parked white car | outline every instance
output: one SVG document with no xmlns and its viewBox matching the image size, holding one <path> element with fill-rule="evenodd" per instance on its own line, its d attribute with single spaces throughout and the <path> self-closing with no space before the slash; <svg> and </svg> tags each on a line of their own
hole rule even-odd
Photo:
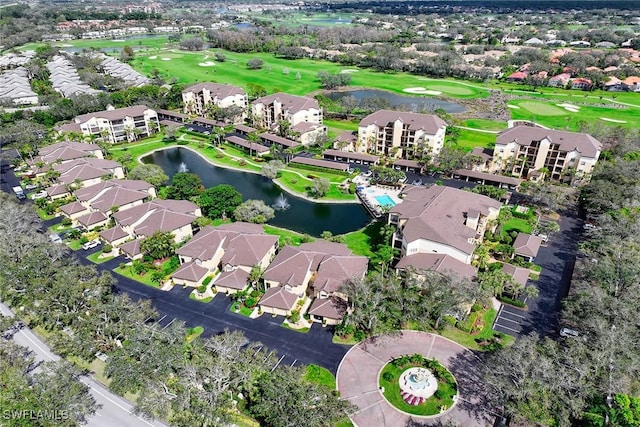
<svg viewBox="0 0 640 427">
<path fill-rule="evenodd" d="M 84 250 L 88 250 L 96 247 L 100 245 L 101 241 L 99 239 L 95 239 L 93 240 L 88 242 L 82 245 L 82 249 Z"/>
<path fill-rule="evenodd" d="M 569 337 L 576 338 L 580 336 L 580 334 L 578 331 L 568 328 L 562 328 L 560 331 L 560 336 L 563 337 Z"/>
<path fill-rule="evenodd" d="M 46 191 L 41 191 L 37 193 L 31 195 L 31 197 L 33 200 L 45 198 L 49 195 L 48 194 Z"/>
</svg>

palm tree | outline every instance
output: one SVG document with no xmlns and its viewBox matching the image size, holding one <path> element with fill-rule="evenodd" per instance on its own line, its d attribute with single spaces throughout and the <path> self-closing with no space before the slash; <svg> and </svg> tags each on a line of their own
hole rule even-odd
<svg viewBox="0 0 640 427">
<path fill-rule="evenodd" d="M 256 143 L 256 144 L 260 142 L 260 135 L 256 132 L 252 132 L 248 134 L 247 135 L 247 139 L 250 143 L 250 151 L 249 153 L 251 158 L 253 155 L 253 144 Z"/>
</svg>

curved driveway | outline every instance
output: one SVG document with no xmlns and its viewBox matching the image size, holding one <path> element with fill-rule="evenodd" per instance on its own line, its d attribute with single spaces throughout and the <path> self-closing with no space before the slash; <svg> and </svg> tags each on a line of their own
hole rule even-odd
<svg viewBox="0 0 640 427">
<path fill-rule="evenodd" d="M 356 412 L 350 415 L 355 426 L 381 426 L 390 427 L 451 424 L 462 426 L 479 426 L 492 425 L 492 417 L 488 405 L 483 398 L 486 394 L 479 370 L 479 360 L 471 351 L 460 345 L 438 335 L 416 331 L 403 331 L 397 334 L 380 336 L 369 339 L 351 348 L 340 364 L 337 375 L 337 385 L 342 397 L 357 406 Z M 446 414 L 429 418 L 413 417 L 399 411 L 389 404 L 379 391 L 378 375 L 381 369 L 388 362 L 401 355 L 410 355 L 418 353 L 428 358 L 435 358 L 452 372 L 458 384 L 459 392 L 457 404 Z"/>
</svg>

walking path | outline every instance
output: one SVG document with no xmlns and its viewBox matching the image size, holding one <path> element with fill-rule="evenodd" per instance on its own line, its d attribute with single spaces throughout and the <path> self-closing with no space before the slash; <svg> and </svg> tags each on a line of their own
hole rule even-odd
<svg viewBox="0 0 640 427">
<path fill-rule="evenodd" d="M 473 352 L 454 342 L 438 335 L 419 331 L 403 331 L 397 334 L 374 337 L 358 344 L 350 349 L 342 360 L 337 373 L 337 386 L 342 398 L 348 400 L 359 408 L 350 417 L 354 424 L 361 427 L 374 426 L 397 427 L 411 425 L 442 425 L 447 423 L 469 427 L 491 425 L 493 418 L 488 404 L 484 399 L 487 394 L 481 378 L 479 367 L 480 361 Z M 456 405 L 443 415 L 428 417 L 411 416 L 398 410 L 386 401 L 379 389 L 379 374 L 384 365 L 396 357 L 418 353 L 428 358 L 434 358 L 450 370 L 457 382 L 459 394 Z"/>
</svg>

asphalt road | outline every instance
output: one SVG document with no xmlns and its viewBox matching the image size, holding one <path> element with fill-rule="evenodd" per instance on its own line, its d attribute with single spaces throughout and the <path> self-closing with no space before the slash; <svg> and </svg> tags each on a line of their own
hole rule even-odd
<svg viewBox="0 0 640 427">
<path fill-rule="evenodd" d="M 168 292 L 142 284 L 114 273 L 117 280 L 115 287 L 116 292 L 126 292 L 133 299 L 150 299 L 162 319 L 162 325 L 175 319 L 184 321 L 187 327 L 204 326 L 203 337 L 220 333 L 226 330 L 241 330 L 250 341 L 259 342 L 271 351 L 277 352 L 281 365 L 317 364 L 331 370 L 335 375 L 339 364 L 349 347 L 332 343 L 333 329 L 329 327 L 324 328 L 319 324 L 314 324 L 308 334 L 290 330 L 282 326 L 283 317 L 272 317 L 266 314 L 256 319 L 251 319 L 229 311 L 232 301 L 223 294 L 218 294 L 209 304 L 189 299 L 190 288 L 184 289 L 178 285 Z M 99 270 L 110 271 L 127 261 L 124 257 L 119 257 L 96 266 Z M 97 248 L 92 251 L 79 251 L 77 257 L 79 262 L 86 265 L 95 265 L 86 259 L 86 255 L 98 250 Z"/>
<path fill-rule="evenodd" d="M 103 386 L 92 379 L 87 377 L 82 377 L 81 381 L 88 386 L 93 397 L 100 406 L 95 415 L 90 418 L 86 425 L 90 427 L 111 427 L 116 426 L 139 427 L 161 427 L 167 425 L 157 421 L 149 421 L 132 414 L 133 405 L 126 400 L 110 392 Z M 15 343 L 28 348 L 32 351 L 36 361 L 56 361 L 61 358 L 52 352 L 48 346 L 36 335 L 28 328 L 26 327 L 16 333 L 12 339 Z M 4 303 L 0 303 L 0 312 L 4 316 L 13 317 L 13 313 Z M 26 406 L 24 409 L 29 410 Z"/>
</svg>

